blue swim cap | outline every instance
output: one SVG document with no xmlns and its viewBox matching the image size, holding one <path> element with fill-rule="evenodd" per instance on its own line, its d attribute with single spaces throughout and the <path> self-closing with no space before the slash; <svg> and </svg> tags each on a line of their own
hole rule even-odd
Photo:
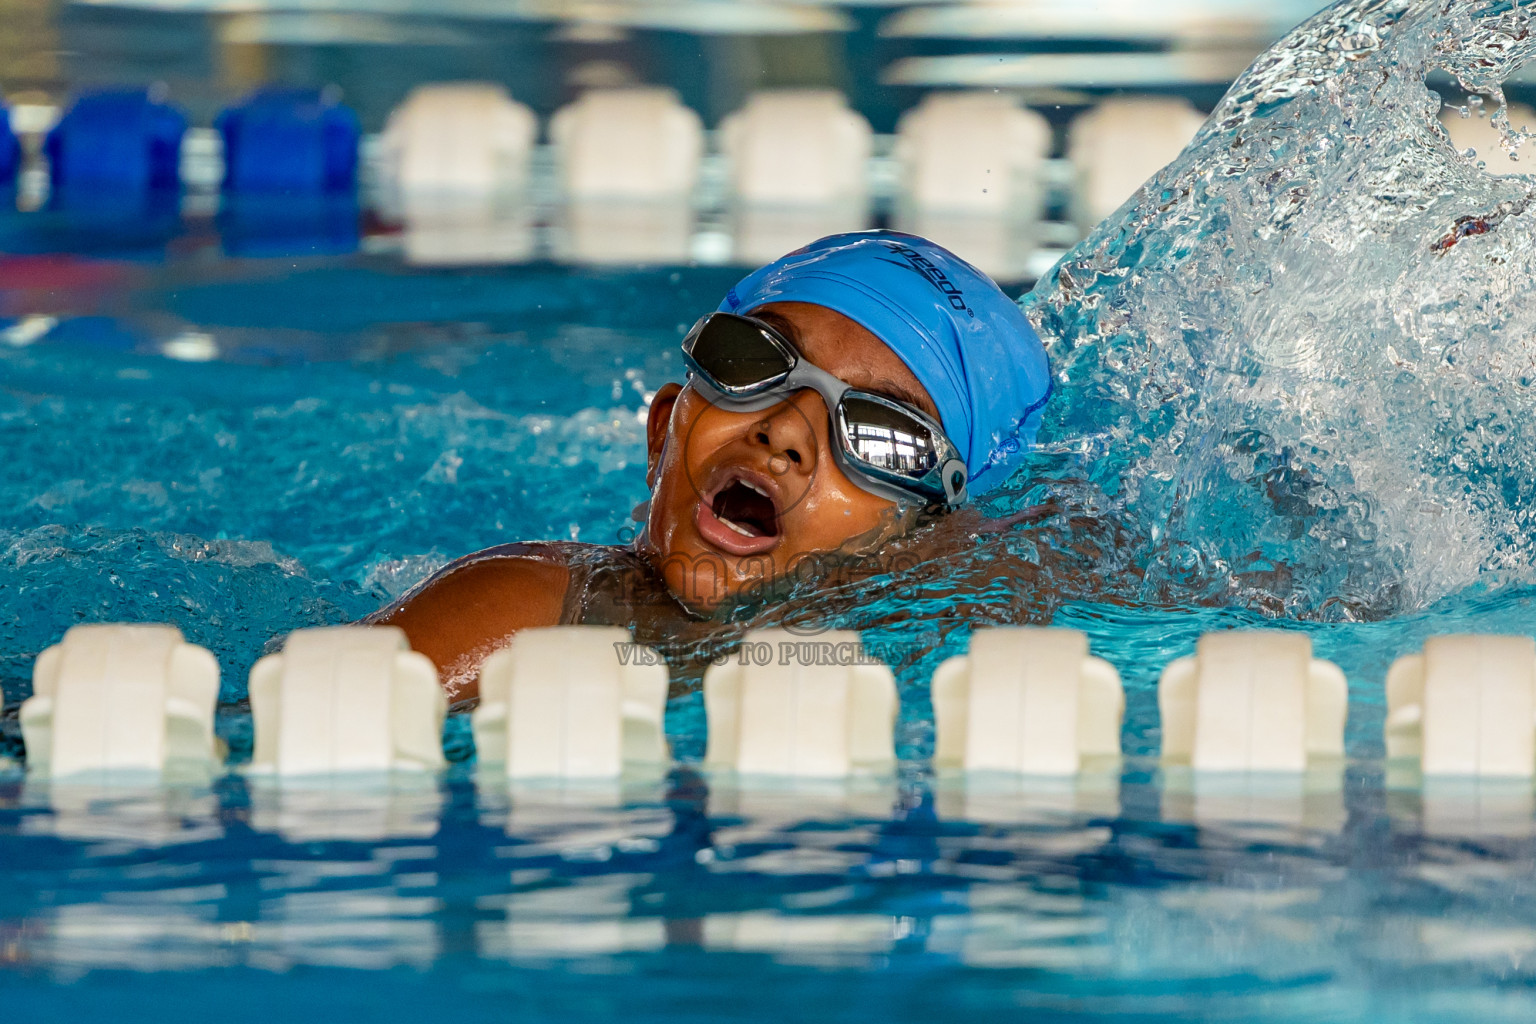
<svg viewBox="0 0 1536 1024">
<path fill-rule="evenodd" d="M 718 310 L 743 313 L 770 302 L 798 301 L 821 305 L 849 317 L 879 338 L 901 358 L 934 399 L 943 426 L 967 463 L 970 494 L 976 495 L 1005 481 L 1033 443 L 1052 384 L 1045 348 L 1020 309 L 990 278 L 949 251 L 919 236 L 891 231 L 866 231 L 827 236 L 754 271 L 730 290 Z"/>
</svg>

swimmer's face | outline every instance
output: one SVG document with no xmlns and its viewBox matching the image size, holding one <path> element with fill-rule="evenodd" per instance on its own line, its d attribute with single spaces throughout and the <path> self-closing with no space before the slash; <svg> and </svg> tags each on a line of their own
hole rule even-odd
<svg viewBox="0 0 1536 1024">
<path fill-rule="evenodd" d="M 693 389 L 673 384 L 664 385 L 653 400 L 648 421 L 648 481 L 652 490 L 645 533 L 670 591 L 689 606 L 707 610 L 784 576 L 806 556 L 870 552 L 911 525 L 917 509 L 873 494 L 849 480 L 834 459 L 829 410 L 818 392 L 805 388 L 766 410 L 748 413 L 728 411 L 710 404 Z M 838 312 L 810 303 L 784 302 L 760 306 L 750 312 L 782 332 L 807 360 L 857 388 L 882 393 L 939 417 L 930 396 L 900 358 L 869 331 Z"/>
</svg>

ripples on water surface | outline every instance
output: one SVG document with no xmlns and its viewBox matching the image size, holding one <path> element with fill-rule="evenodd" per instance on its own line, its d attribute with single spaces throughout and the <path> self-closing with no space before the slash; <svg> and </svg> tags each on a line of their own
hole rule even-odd
<svg viewBox="0 0 1536 1024">
<path fill-rule="evenodd" d="M 914 1020 L 1002 1013 L 1031 1019 L 1530 1020 L 1536 1010 L 1536 853 L 1529 793 L 1399 792 L 1384 786 L 1381 683 L 1390 660 L 1438 631 L 1536 632 L 1527 513 L 1536 469 L 1531 231 L 1525 179 L 1489 177 L 1444 141 L 1426 74 L 1490 95 L 1530 50 L 1526 4 L 1345 3 L 1301 29 L 1237 84 L 1192 150 L 1057 268 L 1029 304 L 1052 344 L 1061 387 L 1028 483 L 993 507 L 1043 506 L 1027 526 L 964 547 L 943 576 L 855 610 L 833 598 L 826 614 L 922 653 L 902 666 L 901 777 L 886 788 L 780 796 L 713 790 L 685 767 L 656 790 L 554 795 L 477 789 L 469 765 L 417 790 L 269 792 L 231 775 L 208 791 L 48 788 L 0 775 L 0 999 L 16 1017 L 68 1009 L 122 1019 L 291 1016 Z M 545 267 L 419 274 L 367 256 L 345 261 L 59 262 L 77 284 L 62 291 L 16 283 L 36 266 L 9 262 L 0 315 L 57 317 L 11 323 L 0 352 L 0 677 L 10 710 L 0 740 L 18 755 L 14 707 L 28 693 L 31 658 L 77 620 L 169 620 L 220 655 L 230 702 L 271 634 L 368 612 L 454 555 L 512 537 L 616 539 L 643 492 L 640 414 L 648 391 L 679 374 L 679 331 L 731 283 L 726 270 L 598 274 Z M 927 674 L 979 622 L 1043 613 L 1084 630 L 1127 677 L 1126 772 L 1070 793 L 958 791 L 930 779 Z M 1156 770 L 1155 672 L 1207 630 L 1280 616 L 1303 628 L 1351 677 L 1348 769 L 1308 792 L 1185 789 Z M 702 701 L 691 691 L 673 699 L 668 730 L 683 762 L 702 755 Z M 219 726 L 239 753 L 250 722 L 231 708 Z M 206 350 L 209 335 L 223 358 L 188 364 L 158 354 Z M 451 754 L 470 756 L 462 719 L 448 726 Z"/>
<path fill-rule="evenodd" d="M 1403 797 L 1385 805 L 1369 773 L 1351 772 L 1347 796 L 1314 795 L 1304 807 L 1280 797 L 1173 799 L 1138 779 L 1139 764 L 1120 797 L 1093 792 L 914 795 L 912 787 L 784 794 L 704 792 L 696 779 L 678 772 L 668 793 L 634 789 L 616 807 L 613 796 L 481 793 L 458 771 L 443 790 L 267 792 L 231 778 L 213 796 L 123 787 L 114 793 L 8 786 L 0 821 L 8 857 L 0 906 L 0 991 L 18 1020 L 61 1010 L 136 1019 L 391 1019 L 945 1020 L 1000 1013 L 1011 1019 L 1461 1021 L 1530 1019 L 1536 905 L 1529 803 L 1498 829 L 1485 793 L 1482 822 L 1452 807 Z"/>
</svg>

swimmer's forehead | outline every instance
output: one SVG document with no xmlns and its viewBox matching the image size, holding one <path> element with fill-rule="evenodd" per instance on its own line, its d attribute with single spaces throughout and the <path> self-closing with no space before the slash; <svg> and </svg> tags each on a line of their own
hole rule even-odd
<svg viewBox="0 0 1536 1024">
<path fill-rule="evenodd" d="M 807 360 L 856 388 L 881 394 L 918 408 L 936 420 L 940 418 L 937 407 L 922 384 L 897 354 L 874 334 L 855 321 L 831 309 L 810 303 L 784 302 L 764 305 L 751 310 L 749 314 L 767 323 L 785 336 Z"/>
</svg>

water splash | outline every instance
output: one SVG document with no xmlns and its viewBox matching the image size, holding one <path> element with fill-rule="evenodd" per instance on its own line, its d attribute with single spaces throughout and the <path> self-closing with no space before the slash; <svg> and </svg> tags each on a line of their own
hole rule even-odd
<svg viewBox="0 0 1536 1024">
<path fill-rule="evenodd" d="M 1026 303 L 1049 343 L 1061 387 L 1041 459 L 1048 476 L 1086 479 L 1141 540 L 1142 599 L 1230 599 L 1284 613 L 1349 618 L 1420 606 L 1463 588 L 1531 578 L 1530 518 L 1536 489 L 1536 305 L 1527 298 L 1536 267 L 1532 178 L 1489 175 L 1453 147 L 1436 120 L 1442 101 L 1426 79 L 1487 96 L 1510 148 L 1525 141 L 1506 122 L 1501 85 L 1532 53 L 1534 3 L 1485 0 L 1344 0 L 1303 25 L 1265 55 L 1233 86 L 1189 148 L 1053 269 Z"/>
</svg>

